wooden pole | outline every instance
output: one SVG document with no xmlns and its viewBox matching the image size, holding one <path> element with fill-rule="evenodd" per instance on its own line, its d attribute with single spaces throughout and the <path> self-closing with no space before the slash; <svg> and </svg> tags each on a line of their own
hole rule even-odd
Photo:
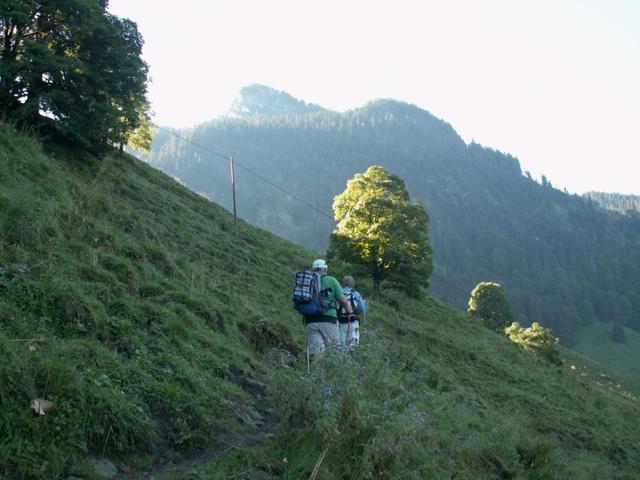
<svg viewBox="0 0 640 480">
<path fill-rule="evenodd" d="M 231 184 L 232 182 L 233 205 L 234 222 L 236 239 L 238 236 L 237 213 L 236 206 L 236 199 L 235 182 L 234 163 L 234 159 L 232 155 L 230 158 Z"/>
</svg>

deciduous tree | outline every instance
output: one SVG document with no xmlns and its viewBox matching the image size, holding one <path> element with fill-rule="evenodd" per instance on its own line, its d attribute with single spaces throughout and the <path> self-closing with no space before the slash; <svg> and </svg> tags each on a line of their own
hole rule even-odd
<svg viewBox="0 0 640 480">
<path fill-rule="evenodd" d="M 611 334 L 611 338 L 613 342 L 620 343 L 625 343 L 625 334 L 624 329 L 622 325 L 618 320 L 614 320 L 612 324 Z"/>
<path fill-rule="evenodd" d="M 348 181 L 346 190 L 335 197 L 333 205 L 335 218 L 339 224 L 331 237 L 330 248 L 330 256 L 341 258 L 352 263 L 360 265 L 367 269 L 373 281 L 374 289 L 379 289 L 382 280 L 389 280 L 390 284 L 411 294 L 419 293 L 421 287 L 427 287 L 432 269 L 432 253 L 427 234 L 428 216 L 420 203 L 411 203 L 403 181 L 380 166 L 373 166 L 363 173 L 358 173 Z"/>
<path fill-rule="evenodd" d="M 493 330 L 501 331 L 515 320 L 503 288 L 500 284 L 493 282 L 479 282 L 472 291 L 468 304 L 468 312 L 472 315 L 479 318 L 487 327 Z"/>
<path fill-rule="evenodd" d="M 2 0 L 0 23 L 0 114 L 3 118 L 40 126 L 47 118 L 65 135 L 90 147 L 125 141 L 126 135 L 137 128 L 147 112 L 146 90 L 148 67 L 141 57 L 143 41 L 134 22 L 116 17 L 106 11 L 107 0 L 51 0 L 44 2 L 29 0 Z"/>
</svg>

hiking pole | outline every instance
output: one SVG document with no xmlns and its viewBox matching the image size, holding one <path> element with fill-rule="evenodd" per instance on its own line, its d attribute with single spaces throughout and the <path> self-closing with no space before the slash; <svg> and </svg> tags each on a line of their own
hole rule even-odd
<svg viewBox="0 0 640 480">
<path fill-rule="evenodd" d="M 363 325 L 363 333 L 366 338 L 367 330 L 366 312 L 367 311 L 363 312 L 362 311 L 361 317 L 362 315 Z"/>
<path fill-rule="evenodd" d="M 310 346 L 308 341 L 307 348 L 307 372 L 309 375 L 310 371 Z"/>
</svg>

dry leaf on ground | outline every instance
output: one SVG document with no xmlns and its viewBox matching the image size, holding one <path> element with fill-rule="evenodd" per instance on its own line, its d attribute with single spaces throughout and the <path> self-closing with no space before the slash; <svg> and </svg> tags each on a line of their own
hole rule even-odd
<svg viewBox="0 0 640 480">
<path fill-rule="evenodd" d="M 39 415 L 44 416 L 47 411 L 53 407 L 53 403 L 47 400 L 39 399 L 35 399 L 31 401 L 31 409 L 35 411 Z"/>
</svg>

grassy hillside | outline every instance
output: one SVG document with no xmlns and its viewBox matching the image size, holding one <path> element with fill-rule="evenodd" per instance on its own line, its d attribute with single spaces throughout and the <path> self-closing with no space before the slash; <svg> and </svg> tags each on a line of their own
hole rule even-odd
<svg viewBox="0 0 640 480">
<path fill-rule="evenodd" d="M 241 222 L 237 239 L 230 215 L 160 173 L 124 154 L 99 160 L 55 146 L 45 148 L 0 123 L 0 474 L 10 478 L 96 478 L 96 465 L 105 458 L 121 468 L 120 478 L 142 478 L 148 470 L 157 478 L 317 478 L 456 479 L 555 478 L 634 478 L 640 467 L 638 390 L 572 352 L 562 367 L 545 364 L 502 337 L 479 326 L 467 316 L 431 299 L 410 299 L 391 291 L 371 299 L 363 346 L 355 357 L 329 354 L 306 370 L 304 330 L 289 305 L 292 276 L 318 255 Z M 49 400 L 54 405 L 42 417 L 29 408 L 33 399 Z M 335 274 L 347 273 L 332 265 Z"/>
<path fill-rule="evenodd" d="M 181 131 L 160 130 L 154 139 L 150 164 L 181 180 L 195 192 L 203 192 L 212 200 L 231 209 L 232 198 L 228 162 L 210 153 L 209 148 L 234 155 L 241 172 L 235 179 L 239 214 L 246 220 L 290 240 L 312 248 L 326 248 L 333 225 L 332 215 L 321 215 L 263 182 L 265 178 L 325 212 L 332 213 L 333 197 L 344 190 L 348 179 L 374 165 L 381 165 L 405 181 L 410 197 L 424 206 L 430 218 L 428 232 L 432 243 L 434 267 L 429 292 L 447 303 L 466 310 L 470 293 L 479 281 L 496 281 L 504 287 L 516 315 L 526 326 L 536 321 L 553 330 L 564 345 L 571 345 L 581 327 L 596 321 L 619 323 L 640 332 L 640 291 L 640 215 L 622 215 L 598 207 L 592 200 L 557 190 L 546 180 L 541 184 L 522 171 L 518 159 L 475 143 L 466 144 L 450 125 L 417 106 L 391 100 L 376 100 L 347 113 L 322 112 L 276 115 L 281 96 L 266 89 L 250 89 L 260 101 L 247 102 L 244 116 L 224 117 Z M 271 104 L 271 115 L 262 115 L 263 109 L 251 116 L 252 107 Z M 310 171 L 316 184 L 324 188 L 311 188 Z"/>
<path fill-rule="evenodd" d="M 640 381 L 640 334 L 630 329 L 624 329 L 625 333 L 625 343 L 616 343 L 611 340 L 611 323 L 594 322 L 594 323 L 580 331 L 576 338 L 574 349 L 610 368 L 620 372 L 630 377 Z"/>
</svg>

